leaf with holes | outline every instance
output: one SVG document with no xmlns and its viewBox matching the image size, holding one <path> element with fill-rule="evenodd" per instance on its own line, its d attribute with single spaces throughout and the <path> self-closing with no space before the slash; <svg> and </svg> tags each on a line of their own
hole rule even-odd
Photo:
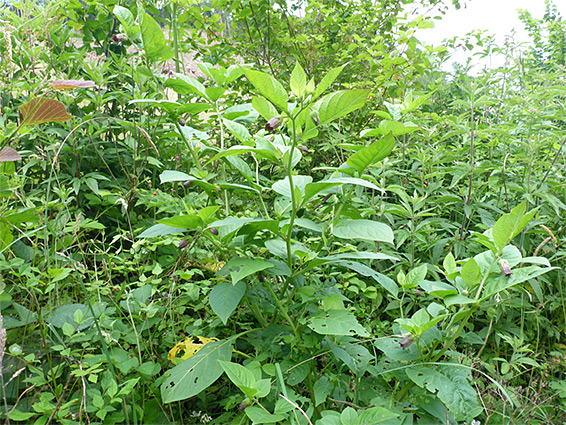
<svg viewBox="0 0 566 425">
<path fill-rule="evenodd" d="M 21 125 L 33 125 L 51 122 L 64 122 L 74 118 L 66 110 L 64 105 L 57 100 L 43 97 L 37 97 L 22 105 L 19 109 L 21 121 Z"/>
<path fill-rule="evenodd" d="M 236 336 L 227 339 L 207 344 L 194 355 L 169 371 L 167 376 L 161 387 L 161 393 L 164 404 L 189 398 L 199 393 L 211 385 L 222 375 L 223 371 L 218 362 L 219 360 L 224 361 L 230 361 L 232 355 L 233 345 Z"/>
<path fill-rule="evenodd" d="M 477 394 L 474 388 L 469 384 L 470 374 L 470 370 L 460 365 L 443 365 L 430 367 L 422 366 L 416 366 L 406 369 L 406 374 L 414 383 L 436 395 L 453 415 L 457 421 L 470 421 L 482 412 L 482 409 L 478 402 Z"/>
<path fill-rule="evenodd" d="M 352 344 L 347 342 L 336 345 L 329 339 L 328 344 L 335 357 L 340 360 L 357 376 L 361 376 L 366 372 L 369 362 L 373 357 L 367 349 L 363 345 Z"/>
<path fill-rule="evenodd" d="M 369 333 L 361 326 L 353 314 L 345 310 L 330 310 L 325 312 L 321 312 L 311 317 L 311 318 L 307 326 L 316 332 L 323 335 L 333 335 L 352 336 L 356 335 L 364 337 L 368 337 Z"/>
</svg>

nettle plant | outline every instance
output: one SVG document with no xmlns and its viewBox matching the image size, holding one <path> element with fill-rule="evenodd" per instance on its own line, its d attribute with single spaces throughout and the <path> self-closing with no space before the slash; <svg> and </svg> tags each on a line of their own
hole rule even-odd
<svg viewBox="0 0 566 425">
<path fill-rule="evenodd" d="M 177 74 L 177 82 L 167 83 L 181 94 L 192 93 L 214 107 L 222 133 L 227 129 L 241 144 L 229 147 L 208 144 L 208 139 L 186 125 L 177 125 L 178 136 L 186 142 L 194 162 L 189 174 L 170 169 L 161 173 L 161 183 L 186 182 L 197 185 L 209 194 L 211 205 L 197 210 L 188 204 L 186 214 L 166 218 L 141 234 L 144 238 L 192 230 L 207 238 L 226 255 L 226 264 L 219 273 L 219 283 L 209 292 L 209 306 L 225 326 L 230 318 L 241 326 L 238 334 L 226 328 L 225 337 L 208 343 L 165 374 L 160 381 L 162 398 L 165 403 L 188 399 L 213 385 L 223 372 L 243 394 L 224 398 L 225 420 L 242 415 L 254 423 L 298 423 L 343 424 L 404 423 L 411 418 L 426 421 L 436 420 L 469 421 L 482 413 L 475 388 L 469 384 L 474 370 L 456 350 L 459 336 L 470 327 L 471 317 L 498 304 L 505 293 L 552 269 L 546 259 L 536 257 L 524 258 L 511 242 L 533 218 L 535 211 L 527 212 L 524 203 L 497 221 L 493 228 L 475 238 L 489 250 L 468 259 L 458 261 L 449 253 L 440 270 L 423 264 L 397 276 L 397 282 L 376 270 L 376 264 L 394 264 L 398 259 L 381 251 L 381 244 L 393 246 L 393 229 L 356 209 L 355 198 L 367 196 L 366 191 L 383 191 L 365 170 L 386 158 L 395 147 L 394 132 L 363 132 L 380 136 L 368 144 L 349 146 L 353 153 L 340 167 L 323 169 L 328 173 L 321 181 L 298 172 L 307 142 L 318 135 L 319 129 L 366 105 L 369 90 L 340 90 L 324 95 L 344 67 L 331 70 L 317 86 L 297 63 L 290 77 L 290 93 L 271 75 L 247 68 L 214 70 L 204 65 L 211 82 L 221 86 L 244 74 L 256 91 L 250 105 L 268 124 L 253 136 L 240 120 L 252 112 L 247 104 L 221 110 L 215 104 L 224 91 Z M 384 299 L 399 307 L 399 316 L 393 324 L 382 325 L 390 334 L 373 335 L 357 318 L 354 304 L 340 292 L 335 273 L 352 277 L 352 272 L 364 280 L 365 287 L 373 285 Z M 246 198 L 246 213 L 236 213 L 228 195 L 223 198 L 226 216 L 216 220 L 221 210 L 214 194 L 222 190 L 232 193 L 232 200 L 252 192 L 254 198 Z M 409 308 L 403 305 L 405 295 L 418 287 L 424 301 Z M 173 116 L 184 105 L 163 104 Z M 256 166 L 254 172 L 241 157 L 249 154 Z M 230 181 L 230 170 L 237 170 L 241 184 Z M 247 359 L 242 364 L 232 361 L 233 352 Z M 431 270 L 439 279 L 432 281 L 425 279 Z M 241 315 L 251 312 L 253 323 Z M 205 152 L 215 154 L 204 163 Z"/>
</svg>

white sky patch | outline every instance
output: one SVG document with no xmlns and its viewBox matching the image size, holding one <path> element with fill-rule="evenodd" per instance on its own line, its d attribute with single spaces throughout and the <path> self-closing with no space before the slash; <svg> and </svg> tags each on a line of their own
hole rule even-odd
<svg viewBox="0 0 566 425">
<path fill-rule="evenodd" d="M 457 37 L 465 38 L 468 33 L 477 30 L 486 30 L 488 35 L 495 35 L 495 41 L 499 46 L 503 46 L 504 39 L 515 31 L 514 42 L 528 42 L 529 38 L 519 17 L 518 9 L 528 10 L 535 19 L 542 19 L 545 9 L 545 0 L 466 0 L 466 6 L 458 10 L 451 6 L 441 21 L 435 20 L 435 29 L 418 30 L 416 37 L 424 43 L 438 46 L 446 39 Z M 475 56 L 473 60 L 480 68 L 484 66 L 495 66 L 502 65 L 501 60 L 493 56 L 490 58 L 480 59 Z M 554 0 L 554 4 L 564 20 L 566 20 L 566 0 Z M 470 54 L 461 49 L 453 57 L 454 62 L 465 63 Z"/>
</svg>

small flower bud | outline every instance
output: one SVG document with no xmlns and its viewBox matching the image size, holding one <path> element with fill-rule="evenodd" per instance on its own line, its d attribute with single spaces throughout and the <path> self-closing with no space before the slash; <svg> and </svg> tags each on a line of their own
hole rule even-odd
<svg viewBox="0 0 566 425">
<path fill-rule="evenodd" d="M 112 40 L 116 43 L 120 43 L 122 42 L 126 39 L 126 35 L 124 34 L 115 34 L 112 36 Z"/>
<path fill-rule="evenodd" d="M 320 122 L 318 111 L 314 110 L 312 110 L 310 114 L 310 117 L 315 125 L 318 126 Z"/>
<path fill-rule="evenodd" d="M 189 180 L 183 183 L 183 187 L 186 189 L 190 188 L 194 183 L 192 180 Z"/>
<path fill-rule="evenodd" d="M 186 239 L 182 239 L 179 243 L 179 249 L 182 249 L 186 247 L 189 243 L 190 242 Z"/>
<path fill-rule="evenodd" d="M 271 133 L 272 132 L 281 125 L 281 121 L 279 117 L 273 117 L 267 122 L 265 126 L 265 130 Z"/>
<path fill-rule="evenodd" d="M 209 229 L 210 233 L 211 233 L 216 236 L 219 234 L 217 233 L 219 233 L 217 228 L 213 227 L 212 227 Z"/>
<path fill-rule="evenodd" d="M 502 273 L 507 277 L 511 276 L 512 273 L 511 268 L 509 264 L 506 260 L 502 259 L 501 261 L 500 259 L 499 265 Z"/>
<path fill-rule="evenodd" d="M 309 150 L 307 146 L 302 145 L 298 148 L 304 153 L 309 153 Z"/>
<path fill-rule="evenodd" d="M 414 342 L 411 334 L 406 334 L 401 340 L 399 343 L 402 349 L 406 349 Z"/>
<path fill-rule="evenodd" d="M 178 121 L 179 125 L 184 126 L 186 125 L 186 121 L 182 118 L 178 118 L 180 119 Z"/>
</svg>

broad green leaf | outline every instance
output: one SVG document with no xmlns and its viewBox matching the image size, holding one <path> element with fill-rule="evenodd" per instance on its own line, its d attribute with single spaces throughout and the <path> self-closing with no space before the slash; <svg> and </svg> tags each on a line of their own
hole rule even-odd
<svg viewBox="0 0 566 425">
<path fill-rule="evenodd" d="M 340 360 L 356 375 L 360 377 L 366 372 L 370 361 L 374 358 L 370 353 L 363 345 L 353 344 L 346 342 L 336 345 L 329 339 L 328 344 L 335 357 Z"/>
<path fill-rule="evenodd" d="M 446 306 L 449 307 L 453 305 L 466 305 L 476 303 L 476 301 L 463 295 L 459 294 L 454 294 L 456 295 L 450 295 L 446 296 L 443 300 Z"/>
<path fill-rule="evenodd" d="M 244 411 L 253 424 L 273 424 L 282 423 L 286 417 L 285 415 L 281 414 L 272 414 L 268 413 L 264 410 L 259 407 L 255 406 L 248 406 Z"/>
<path fill-rule="evenodd" d="M 250 137 L 249 132 L 246 127 L 241 124 L 222 118 L 224 124 L 231 134 L 235 136 L 240 142 L 245 143 Z"/>
<path fill-rule="evenodd" d="M 357 425 L 375 425 L 380 424 L 386 421 L 389 423 L 390 420 L 399 416 L 399 414 L 391 411 L 383 407 L 379 406 L 367 408 L 359 412 L 358 420 Z M 395 422 L 399 424 L 401 422 Z M 396 423 L 394 422 L 392 425 Z"/>
<path fill-rule="evenodd" d="M 260 379 L 256 381 L 255 386 L 256 391 L 257 389 L 256 398 L 261 398 L 265 397 L 270 393 L 271 389 L 271 380 L 266 378 L 267 379 Z"/>
<path fill-rule="evenodd" d="M 249 70 L 244 70 L 245 75 L 258 92 L 273 104 L 283 111 L 287 112 L 287 105 L 288 95 L 286 91 L 280 83 L 275 78 L 268 74 L 259 71 Z"/>
<path fill-rule="evenodd" d="M 0 253 L 9 246 L 10 246 L 14 239 L 10 227 L 4 220 L 0 221 Z"/>
<path fill-rule="evenodd" d="M 298 61 L 297 61 L 293 70 L 291 74 L 290 81 L 290 88 L 294 95 L 298 97 L 302 97 L 305 93 L 307 81 L 306 80 L 306 76 L 305 72 L 301 66 Z"/>
<path fill-rule="evenodd" d="M 226 90 L 224 87 L 208 86 L 210 87 L 206 87 L 205 92 L 207 96 L 206 96 L 211 102 L 215 102 L 223 96 Z"/>
<path fill-rule="evenodd" d="M 248 234 L 255 233 L 262 230 L 268 230 L 274 234 L 278 234 L 279 228 L 279 222 L 276 220 L 267 220 L 259 218 L 238 218 L 228 217 L 228 218 L 221 220 L 212 223 L 209 227 L 214 227 L 218 229 L 220 237 L 223 238 L 233 234 L 237 232 L 243 234 Z"/>
<path fill-rule="evenodd" d="M 308 325 L 309 328 L 320 334 L 325 335 L 357 336 L 368 337 L 369 333 L 361 326 L 353 314 L 346 310 L 330 310 L 325 312 L 321 312 L 311 316 Z"/>
<path fill-rule="evenodd" d="M 512 275 L 508 277 L 502 276 L 504 275 L 491 276 L 489 277 L 481 299 L 485 300 L 502 291 L 510 289 L 515 286 L 528 280 L 533 279 L 550 271 L 557 269 L 556 267 L 547 267 L 543 268 L 536 266 L 531 266 L 512 270 Z"/>
<path fill-rule="evenodd" d="M 457 294 L 458 290 L 450 284 L 438 281 L 429 281 L 423 280 L 419 282 L 419 286 L 427 293 L 431 295 L 436 297 L 443 298 L 449 295 Z"/>
<path fill-rule="evenodd" d="M 313 391 L 314 389 L 315 406 L 319 405 L 326 401 L 327 397 L 331 394 L 335 384 L 331 383 L 326 376 L 322 375 L 319 379 L 316 380 L 314 386 Z"/>
<path fill-rule="evenodd" d="M 456 272 L 456 264 L 455 259 L 452 253 L 450 252 L 445 258 L 443 262 L 444 271 L 446 276 L 450 276 L 452 274 Z"/>
<path fill-rule="evenodd" d="M 254 397 L 258 390 L 255 388 L 256 380 L 252 371 L 249 370 L 245 367 L 239 364 L 225 361 L 220 361 L 218 362 L 230 380 L 249 398 Z"/>
<path fill-rule="evenodd" d="M 500 251 L 516 236 L 520 233 L 531 220 L 536 212 L 536 209 L 526 214 L 526 202 L 523 202 L 512 210 L 511 212 L 502 216 L 495 224 L 492 229 L 492 237 L 497 247 Z"/>
<path fill-rule="evenodd" d="M 387 357 L 396 361 L 405 362 L 414 361 L 422 358 L 417 347 L 416 344 L 411 344 L 407 349 L 403 349 L 400 344 L 402 338 L 398 337 L 392 338 L 380 338 L 374 342 L 375 347 L 382 351 Z"/>
<path fill-rule="evenodd" d="M 405 369 L 407 376 L 416 384 L 420 387 L 426 389 L 437 396 L 454 416 L 457 421 L 470 421 L 483 411 L 479 403 L 476 391 L 469 383 L 471 377 L 469 369 L 461 366 L 454 366 L 446 365 L 429 367 L 417 365 Z"/>
<path fill-rule="evenodd" d="M 273 105 L 273 104 L 266 99 L 262 97 L 253 96 L 252 100 L 252 104 L 255 110 L 267 121 L 271 120 L 270 119 L 279 115 L 277 109 Z"/>
<path fill-rule="evenodd" d="M 358 423 L 358 414 L 356 410 L 349 406 L 342 410 L 342 411 L 340 415 L 341 423 L 343 425 L 357 425 Z"/>
<path fill-rule="evenodd" d="M 333 69 L 329 71 L 321 81 L 317 87 L 313 95 L 313 100 L 316 100 L 335 80 L 344 68 L 346 64 L 339 67 Z"/>
<path fill-rule="evenodd" d="M 197 114 L 204 111 L 211 109 L 211 105 L 203 103 L 186 103 L 182 104 L 180 103 L 167 100 L 141 99 L 134 99 L 129 102 L 129 104 L 146 104 L 160 108 L 171 114 L 183 115 L 187 113 L 190 114 Z"/>
<path fill-rule="evenodd" d="M 348 239 L 374 241 L 393 243 L 394 239 L 394 235 L 392 230 L 388 225 L 371 220 L 361 219 L 356 220 L 346 219 L 341 219 L 337 225 L 333 227 L 332 234 L 337 237 L 344 239 Z"/>
<path fill-rule="evenodd" d="M 461 272 L 461 277 L 466 283 L 472 287 L 480 283 L 482 277 L 480 268 L 474 258 L 470 258 L 463 266 Z"/>
<path fill-rule="evenodd" d="M 198 228 L 203 225 L 203 221 L 200 216 L 196 215 L 181 215 L 173 217 L 158 220 L 158 224 L 163 224 L 171 227 L 183 229 L 194 229 Z"/>
<path fill-rule="evenodd" d="M 318 112 L 319 121 L 319 125 L 325 125 L 335 120 L 348 114 L 357 109 L 363 107 L 370 92 L 369 90 L 358 90 L 339 91 L 329 94 L 320 99 L 315 106 Z"/>
<path fill-rule="evenodd" d="M 169 170 L 164 170 L 160 175 L 160 183 L 163 184 L 169 182 L 187 181 L 190 180 L 194 179 L 194 177 L 187 174 L 179 171 Z"/>
<path fill-rule="evenodd" d="M 193 78 L 179 73 L 173 73 L 176 77 L 175 79 L 171 78 L 165 81 L 165 86 L 172 89 L 179 94 L 195 94 L 199 95 L 204 98 L 207 99 L 206 89 L 200 82 Z"/>
<path fill-rule="evenodd" d="M 203 180 L 198 179 L 185 173 L 179 171 L 171 170 L 166 170 L 160 174 L 160 180 L 161 184 L 172 182 L 186 182 L 190 181 L 199 186 L 205 190 L 209 192 L 215 192 L 219 189 L 214 185 Z"/>
<path fill-rule="evenodd" d="M 286 197 L 291 198 L 291 188 L 288 177 L 285 178 L 276 182 L 272 185 L 272 189 L 277 193 L 281 195 Z M 306 187 L 309 183 L 312 183 L 312 176 L 307 176 L 297 175 L 293 177 L 293 182 L 294 188 L 300 190 L 301 194 L 305 193 Z M 302 197 L 302 195 L 297 199 L 297 203 L 299 203 Z"/>
<path fill-rule="evenodd" d="M 251 152 L 269 159 L 274 162 L 278 160 L 277 155 L 272 151 L 265 149 L 263 149 L 241 145 L 236 145 L 219 153 L 212 158 L 206 163 L 208 164 L 217 160 L 225 157 L 238 155 Z"/>
<path fill-rule="evenodd" d="M 32 412 L 24 412 L 18 409 L 12 408 L 10 411 L 9 417 L 10 421 L 19 422 L 30 421 L 28 420 L 32 418 L 40 413 Z"/>
<path fill-rule="evenodd" d="M 87 305 L 81 304 L 68 304 L 58 307 L 50 312 L 45 319 L 50 324 L 59 328 L 62 328 L 66 323 L 71 325 L 79 331 L 89 327 L 93 322 L 92 315 L 89 310 Z M 74 320 L 74 316 L 77 311 L 80 311 L 83 318 L 80 325 Z"/>
<path fill-rule="evenodd" d="M 234 285 L 242 280 L 246 277 L 272 267 L 275 265 L 267 261 L 258 259 L 250 258 L 234 258 L 227 262 L 226 266 L 230 271 L 230 275 L 232 279 L 232 282 Z"/>
<path fill-rule="evenodd" d="M 169 234 L 178 233 L 182 233 L 187 230 L 183 228 L 177 228 L 173 227 L 163 224 L 157 224 L 142 232 L 138 237 L 141 238 L 150 238 L 160 236 L 164 236 Z"/>
<path fill-rule="evenodd" d="M 134 17 L 130 10 L 124 7 L 117 5 L 115 5 L 113 9 L 113 14 L 117 17 L 121 24 L 128 37 L 132 40 L 139 36 L 140 32 L 140 28 L 136 25 Z"/>
<path fill-rule="evenodd" d="M 74 117 L 68 114 L 63 104 L 57 100 L 43 97 L 36 97 L 18 108 L 21 118 L 21 125 L 24 126 L 35 125 L 50 122 L 61 122 L 68 121 Z"/>
<path fill-rule="evenodd" d="M 145 53 L 150 60 L 163 59 L 169 59 L 173 56 L 173 52 L 170 47 L 166 43 L 166 39 L 158 23 L 148 14 L 141 9 L 138 17 L 141 36 Z"/>
<path fill-rule="evenodd" d="M 351 156 L 346 163 L 353 168 L 360 174 L 362 174 L 366 168 L 380 161 L 389 155 L 392 151 L 396 143 L 395 138 L 390 134 L 381 139 L 374 142 L 369 146 L 363 148 Z"/>
<path fill-rule="evenodd" d="M 198 216 L 205 222 L 213 216 L 220 207 L 218 206 L 210 206 L 208 207 L 202 208 L 202 209 L 198 211 Z"/>
<path fill-rule="evenodd" d="M 13 225 L 15 225 L 27 222 L 35 222 L 39 221 L 39 217 L 37 216 L 35 208 L 29 208 L 19 212 L 10 214 L 4 215 L 4 219 Z"/>
<path fill-rule="evenodd" d="M 341 265 L 357 272 L 364 276 L 370 277 L 372 278 L 392 295 L 396 298 L 399 290 L 399 289 L 397 284 L 391 279 L 383 274 L 379 273 L 365 265 L 355 261 L 339 260 L 328 262 L 331 264 Z"/>
<path fill-rule="evenodd" d="M 385 192 L 381 188 L 370 182 L 361 178 L 349 177 L 333 177 L 321 182 L 328 183 L 334 183 L 351 184 L 368 188 L 382 192 Z"/>
<path fill-rule="evenodd" d="M 161 392 L 163 403 L 169 403 L 186 399 L 196 395 L 210 386 L 222 375 L 223 371 L 218 362 L 219 360 L 224 361 L 230 361 L 232 355 L 233 345 L 236 336 L 227 339 L 213 342 L 207 344 L 195 354 L 172 369 L 168 371 L 164 382 L 161 386 Z"/>
<path fill-rule="evenodd" d="M 425 279 L 428 272 L 427 264 L 423 264 L 418 267 L 410 270 L 406 277 L 406 283 L 405 287 L 408 289 L 416 287 L 419 283 L 421 281 Z"/>
</svg>

